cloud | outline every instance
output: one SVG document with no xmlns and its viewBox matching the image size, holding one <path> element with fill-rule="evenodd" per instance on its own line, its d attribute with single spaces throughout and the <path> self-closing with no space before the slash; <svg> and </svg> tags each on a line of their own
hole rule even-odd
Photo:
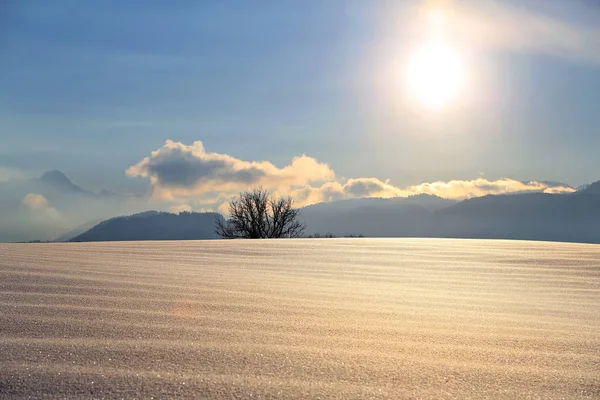
<svg viewBox="0 0 600 400">
<path fill-rule="evenodd" d="M 229 204 L 228 202 L 224 202 L 217 206 L 216 212 L 219 212 L 224 215 L 228 215 L 229 213 Z"/>
<path fill-rule="evenodd" d="M 306 186 L 300 189 L 295 190 L 292 194 L 296 201 L 297 205 L 301 206 L 344 199 L 371 197 L 385 198 L 402 197 L 423 194 L 429 194 L 449 199 L 460 200 L 488 195 L 508 194 L 534 192 L 540 192 L 556 194 L 561 193 L 572 193 L 576 189 L 560 185 L 552 185 L 536 181 L 524 182 L 506 178 L 493 181 L 482 178 L 471 180 L 454 180 L 446 182 L 440 181 L 420 184 L 402 188 L 394 186 L 387 181 L 382 181 L 376 178 L 348 179 L 345 183 L 329 182 L 319 187 Z"/>
<path fill-rule="evenodd" d="M 350 178 L 345 183 L 335 182 L 328 182 L 319 187 L 313 187 L 309 185 L 299 189 L 294 190 L 292 194 L 297 205 L 302 206 L 323 202 L 327 202 L 344 199 L 372 197 L 384 198 L 401 197 L 408 197 L 414 193 L 397 187 L 392 185 L 386 181 L 382 181 L 376 178 Z"/>
<path fill-rule="evenodd" d="M 22 204 L 37 215 L 47 217 L 51 219 L 60 219 L 60 213 L 55 208 L 51 206 L 46 198 L 42 195 L 33 193 L 29 193 L 22 199 Z"/>
<path fill-rule="evenodd" d="M 555 2 L 553 11 L 551 2 L 529 3 L 530 8 L 526 8 L 527 2 L 518 5 L 498 0 L 480 0 L 467 2 L 451 1 L 429 1 L 417 8 L 421 18 L 416 19 L 422 22 L 434 12 L 441 11 L 444 16 L 444 24 L 445 32 L 453 37 L 476 46 L 505 49 L 513 51 L 534 52 L 572 59 L 580 62 L 596 64 L 600 63 L 600 27 L 596 24 L 585 24 L 582 17 L 598 11 L 589 7 L 596 7 L 584 2 L 568 1 L 568 17 L 564 8 L 559 10 Z"/>
<path fill-rule="evenodd" d="M 48 208 L 49 206 L 47 199 L 42 195 L 32 193 L 28 193 L 24 198 L 21 203 L 33 210 L 42 210 Z"/>
<path fill-rule="evenodd" d="M 127 169 L 126 173 L 133 177 L 139 176 L 148 178 L 152 184 L 154 197 L 165 200 L 172 200 L 218 192 L 238 192 L 246 189 L 250 186 L 262 186 L 270 190 L 284 191 L 292 187 L 304 185 L 313 182 L 323 182 L 336 178 L 333 170 L 327 165 L 319 162 L 313 158 L 304 155 L 294 158 L 290 165 L 280 168 L 267 161 L 246 161 L 224 154 L 206 152 L 202 142 L 196 141 L 191 146 L 168 140 L 163 147 L 155 151 L 138 163 Z"/>
<path fill-rule="evenodd" d="M 409 187 L 408 190 L 416 194 L 430 194 L 451 199 L 464 199 L 474 197 L 478 197 L 490 194 L 504 194 L 530 192 L 543 192 L 550 189 L 554 190 L 555 193 L 575 191 L 574 189 L 560 186 L 555 186 L 551 187 L 547 184 L 535 181 L 524 182 L 506 178 L 492 181 L 483 178 L 479 178 L 474 180 L 453 180 L 448 182 L 438 181 L 439 182 L 425 183 Z"/>
<path fill-rule="evenodd" d="M 148 178 L 152 184 L 154 197 L 159 200 L 177 203 L 168 209 L 172 212 L 189 211 L 193 209 L 227 211 L 229 200 L 240 192 L 260 185 L 278 195 L 293 197 L 296 205 L 300 207 L 316 203 L 355 198 L 388 198 L 427 194 L 458 200 L 488 195 L 534 192 L 555 193 L 568 193 L 576 190 L 558 183 L 533 181 L 525 182 L 507 178 L 490 180 L 480 177 L 476 179 L 427 182 L 406 187 L 395 186 L 388 180 L 381 180 L 375 177 L 362 177 L 339 180 L 335 178 L 335 172 L 327 165 L 305 155 L 294 158 L 288 167 L 279 168 L 267 161 L 244 161 L 226 154 L 208 153 L 200 140 L 190 145 L 167 140 L 165 145 L 127 170 L 128 176 L 139 176 Z M 31 203 L 43 203 L 43 200 L 31 198 Z"/>
<path fill-rule="evenodd" d="M 571 187 L 557 186 L 553 187 L 546 187 L 543 192 L 549 194 L 564 194 L 573 193 L 577 191 L 577 190 Z"/>
</svg>

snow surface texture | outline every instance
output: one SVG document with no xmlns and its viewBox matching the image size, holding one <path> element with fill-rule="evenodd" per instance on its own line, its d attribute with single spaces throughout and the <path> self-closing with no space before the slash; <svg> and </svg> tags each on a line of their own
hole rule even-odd
<svg viewBox="0 0 600 400">
<path fill-rule="evenodd" d="M 181 396 L 196 398 L 508 398 L 600 398 L 600 246 L 531 242 L 416 239 L 313 239 L 305 240 L 29 244 L 0 244 L 0 398 L 50 397 L 73 398 L 159 398 Z"/>
</svg>

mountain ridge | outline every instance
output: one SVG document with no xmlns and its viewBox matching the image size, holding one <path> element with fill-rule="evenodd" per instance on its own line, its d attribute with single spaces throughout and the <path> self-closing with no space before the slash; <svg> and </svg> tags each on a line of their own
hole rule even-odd
<svg viewBox="0 0 600 400">
<path fill-rule="evenodd" d="M 223 217 L 217 213 L 207 213 L 185 212 L 177 214 L 153 210 L 126 216 L 119 216 L 102 221 L 86 231 L 70 239 L 70 241 L 80 242 L 103 241 L 134 241 L 157 240 L 187 240 L 216 239 L 217 236 L 213 229 L 215 222 Z"/>
<path fill-rule="evenodd" d="M 546 239 L 550 240 L 595 242 L 599 241 L 595 226 L 600 224 L 597 217 L 596 200 L 600 194 L 600 180 L 580 187 L 574 194 L 557 194 L 540 196 L 541 193 L 521 193 L 479 197 L 461 201 L 451 200 L 428 194 L 419 194 L 404 198 L 356 198 L 316 204 L 302 208 L 300 215 L 307 224 L 307 234 L 362 235 L 376 237 L 388 236 L 393 237 L 417 236 L 434 237 L 488 237 Z M 37 179 L 21 180 L 21 186 L 13 186 L 6 192 L 9 196 L 4 204 L 5 211 L 15 209 L 18 213 L 6 214 L 3 235 L 5 241 L 25 241 L 35 239 L 64 241 L 83 234 L 96 226 L 96 222 L 111 220 L 110 215 L 124 215 L 135 212 L 148 205 L 143 198 L 133 198 L 127 195 L 121 195 L 104 190 L 98 193 L 92 193 L 75 184 L 60 170 L 49 170 Z M 154 234 L 155 239 L 214 238 L 212 227 L 214 219 L 209 222 L 195 221 L 208 226 L 194 231 L 184 215 L 178 222 L 187 233 L 178 232 L 175 228 L 162 235 Z M 55 221 L 41 213 L 30 212 L 20 203 L 27 193 L 41 194 L 47 199 L 48 204 L 70 220 Z M 132 234 L 126 238 L 114 232 L 102 234 L 102 240 L 135 240 L 138 236 L 143 240 L 153 234 Z M 578 218 L 581 227 L 573 226 L 569 218 Z M 529 221 L 530 227 L 513 221 Z M 164 228 L 148 225 L 149 230 Z M 26 219 L 18 226 L 20 216 Z M 39 229 L 42 234 L 36 234 L 34 229 Z M 560 182 L 544 181 L 556 184 Z"/>
<path fill-rule="evenodd" d="M 527 193 L 523 194 L 490 195 L 469 199 L 459 202 L 447 201 L 443 207 L 429 208 L 417 201 L 444 201 L 430 197 L 383 199 L 362 199 L 362 201 L 340 202 L 341 207 L 336 207 L 336 202 L 313 205 L 300 210 L 300 219 L 308 224 L 306 234 L 323 234 L 330 233 L 336 236 L 357 235 L 361 234 L 368 237 L 424 237 L 525 240 L 568 242 L 600 243 L 600 195 L 582 193 L 577 196 L 566 194 Z M 182 240 L 213 239 L 217 237 L 213 230 L 216 219 L 224 217 L 217 213 L 196 213 L 184 212 L 177 214 L 155 211 L 108 219 L 72 239 L 74 241 L 163 240 Z"/>
<path fill-rule="evenodd" d="M 575 193 L 585 194 L 589 194 L 600 195 L 600 181 L 598 181 L 585 185 L 579 190 Z"/>
<path fill-rule="evenodd" d="M 388 203 L 378 207 L 364 206 L 336 211 L 334 207 L 329 207 L 326 213 L 320 213 L 318 208 L 304 208 L 301 215 L 307 223 L 308 233 L 331 233 L 337 236 L 343 236 L 351 234 L 361 234 L 372 237 L 428 237 L 517 239 L 600 243 L 600 195 L 581 193 L 576 196 L 568 194 L 525 193 L 521 194 L 489 195 L 465 200 L 434 210 L 428 210 L 421 205 L 405 202 Z"/>
</svg>

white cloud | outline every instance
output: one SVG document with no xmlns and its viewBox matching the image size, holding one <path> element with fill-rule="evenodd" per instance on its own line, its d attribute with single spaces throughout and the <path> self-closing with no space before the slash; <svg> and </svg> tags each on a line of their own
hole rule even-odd
<svg viewBox="0 0 600 400">
<path fill-rule="evenodd" d="M 313 187 L 309 185 L 295 190 L 292 193 L 297 205 L 302 206 L 323 202 L 333 201 L 342 199 L 372 197 L 386 198 L 399 197 L 406 197 L 414 193 L 394 186 L 386 181 L 382 181 L 376 178 L 352 178 L 343 183 L 334 181 L 326 183 L 319 187 Z"/>
<path fill-rule="evenodd" d="M 23 204 L 33 210 L 41 210 L 45 209 L 49 207 L 47 199 L 43 195 L 32 193 L 28 193 L 22 201 L 22 205 Z"/>
<path fill-rule="evenodd" d="M 224 202 L 219 205 L 218 206 L 216 211 L 219 212 L 224 215 L 228 215 L 229 213 L 229 204 L 228 202 Z"/>
<path fill-rule="evenodd" d="M 38 215 L 46 217 L 57 220 L 60 219 L 60 213 L 55 208 L 51 206 L 46 198 L 42 195 L 33 193 L 29 193 L 23 198 L 22 203 L 25 206 L 31 211 Z"/>
<path fill-rule="evenodd" d="M 199 140 L 190 146 L 168 140 L 164 146 L 127 170 L 127 175 L 147 177 L 153 186 L 153 194 L 156 199 L 176 203 L 168 210 L 176 212 L 196 210 L 227 212 L 229 200 L 240 192 L 260 185 L 278 195 L 292 195 L 297 206 L 301 206 L 344 199 L 372 197 L 387 198 L 426 194 L 436 195 L 445 198 L 458 200 L 492 194 L 504 194 L 530 192 L 561 193 L 574 192 L 574 189 L 556 184 L 533 181 L 525 182 L 507 178 L 491 180 L 480 177 L 476 179 L 427 182 L 402 188 L 374 177 L 364 177 L 336 180 L 334 171 L 327 165 L 305 155 L 293 159 L 290 165 L 280 168 L 267 161 L 245 161 L 225 154 L 207 153 Z"/>
<path fill-rule="evenodd" d="M 454 180 L 447 182 L 437 181 L 439 182 L 425 183 L 409 187 L 408 190 L 416 194 L 425 193 L 451 199 L 462 199 L 474 197 L 478 197 L 490 194 L 505 194 L 527 192 L 542 192 L 551 188 L 548 184 L 535 181 L 523 182 L 507 178 L 491 181 L 483 178 L 479 178 L 474 180 Z M 575 190 L 566 187 L 551 187 L 557 192 L 566 192 Z"/>
<path fill-rule="evenodd" d="M 129 176 L 139 176 L 148 178 L 152 184 L 154 197 L 171 201 L 220 192 L 232 193 L 244 190 L 251 186 L 262 186 L 270 190 L 285 191 L 292 187 L 304 185 L 313 182 L 323 182 L 336 178 L 333 170 L 327 165 L 319 162 L 313 158 L 304 155 L 294 158 L 290 165 L 280 168 L 267 161 L 246 161 L 224 154 L 206 152 L 202 143 L 198 141 L 190 145 L 167 140 L 164 146 L 131 167 L 126 171 Z"/>
<path fill-rule="evenodd" d="M 300 206 L 343 199 L 369 197 L 389 198 L 396 197 L 407 197 L 413 195 L 428 194 L 450 199 L 460 200 L 492 194 L 506 194 L 530 192 L 561 193 L 570 193 L 576 190 L 572 188 L 561 186 L 551 186 L 537 181 L 523 182 L 511 179 L 501 179 L 493 181 L 482 178 L 471 180 L 454 180 L 446 182 L 441 181 L 424 183 L 403 188 L 397 187 L 386 181 L 382 181 L 376 178 L 358 178 L 348 180 L 344 183 L 334 182 L 329 182 L 319 187 L 308 186 L 295 190 L 292 194 Z"/>
<path fill-rule="evenodd" d="M 577 192 L 575 191 L 577 190 L 571 187 L 555 186 L 557 187 L 546 187 L 543 192 L 549 194 L 565 194 Z"/>
</svg>

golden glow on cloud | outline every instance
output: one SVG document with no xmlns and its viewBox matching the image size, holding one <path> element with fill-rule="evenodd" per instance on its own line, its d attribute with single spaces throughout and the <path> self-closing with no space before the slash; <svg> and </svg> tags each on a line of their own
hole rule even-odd
<svg viewBox="0 0 600 400">
<path fill-rule="evenodd" d="M 471 180 L 459 180 L 428 182 L 403 188 L 392 185 L 389 181 L 382 181 L 376 178 L 356 178 L 348 180 L 344 183 L 336 182 L 329 182 L 319 187 L 315 187 L 308 185 L 303 188 L 293 191 L 292 195 L 301 206 L 338 200 L 354 198 L 383 198 L 406 197 L 423 194 L 428 194 L 454 200 L 461 200 L 488 195 L 495 195 L 534 192 L 540 192 L 552 194 L 559 194 L 576 192 L 572 187 L 550 186 L 544 183 L 535 181 L 523 182 L 506 178 L 495 180 L 489 180 L 482 178 Z"/>
<path fill-rule="evenodd" d="M 524 182 L 507 178 L 492 180 L 481 178 L 470 180 L 459 180 L 427 182 L 402 188 L 394 185 L 388 180 L 383 180 L 373 177 L 363 177 L 344 179 L 336 178 L 335 172 L 330 166 L 306 155 L 294 158 L 289 165 L 280 168 L 268 161 L 245 161 L 226 154 L 208 153 L 200 141 L 188 145 L 168 140 L 164 146 L 127 170 L 127 175 L 145 177 L 151 182 L 154 199 L 175 203 L 170 211 L 175 212 L 210 209 L 227 212 L 227 202 L 241 191 L 258 186 L 273 191 L 276 195 L 293 196 L 297 206 L 304 206 L 316 203 L 355 198 L 381 198 L 404 197 L 422 194 L 436 195 L 444 198 L 459 200 L 493 194 L 505 194 L 529 192 L 560 193 L 575 192 L 573 188 L 547 184 L 535 181 Z M 43 197 L 31 194 L 23 201 L 29 208 L 47 208 L 47 201 Z"/>
<path fill-rule="evenodd" d="M 206 151 L 201 140 L 188 145 L 168 139 L 163 146 L 136 164 L 127 169 L 126 174 L 133 177 L 144 177 L 150 180 L 155 198 L 174 202 L 180 199 L 202 196 L 213 193 L 237 193 L 253 186 L 262 186 L 267 189 L 284 191 L 294 187 L 329 181 L 335 179 L 334 171 L 327 165 L 305 155 L 298 156 L 292 159 L 290 164 L 280 168 L 268 161 L 246 161 L 226 154 L 212 153 Z"/>
</svg>

